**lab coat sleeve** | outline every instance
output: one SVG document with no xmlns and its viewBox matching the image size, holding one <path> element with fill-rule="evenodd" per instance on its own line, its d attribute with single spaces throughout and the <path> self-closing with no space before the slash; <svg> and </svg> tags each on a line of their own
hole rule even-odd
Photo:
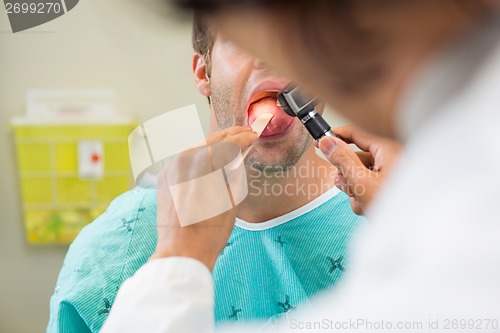
<svg viewBox="0 0 500 333">
<path fill-rule="evenodd" d="M 213 283 L 210 271 L 199 261 L 189 258 L 172 257 L 153 260 L 147 263 L 130 278 L 123 283 L 118 293 L 108 317 L 101 331 L 103 333 L 117 332 L 122 333 L 133 332 L 164 333 L 203 332 L 210 333 L 214 332 L 214 306 Z"/>
</svg>

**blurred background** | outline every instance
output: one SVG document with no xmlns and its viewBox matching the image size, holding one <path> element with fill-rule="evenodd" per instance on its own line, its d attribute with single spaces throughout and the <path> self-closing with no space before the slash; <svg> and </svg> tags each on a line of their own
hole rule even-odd
<svg viewBox="0 0 500 333">
<path fill-rule="evenodd" d="M 205 98 L 198 94 L 195 88 L 191 71 L 192 50 L 191 45 L 191 21 L 177 19 L 160 1 L 148 0 L 86 0 L 79 2 L 75 8 L 57 19 L 26 31 L 13 34 L 5 12 L 0 13 L 0 260 L 0 333 L 43 332 L 47 324 L 49 311 L 49 300 L 54 290 L 56 279 L 69 245 L 37 244 L 29 243 L 25 225 L 14 132 L 10 124 L 12 118 L 26 115 L 26 92 L 31 89 L 114 89 L 116 96 L 117 113 L 133 117 L 139 123 L 164 112 L 195 103 L 206 131 L 209 123 L 208 105 Z M 343 120 L 329 112 L 327 119 L 334 125 L 343 124 Z"/>
</svg>

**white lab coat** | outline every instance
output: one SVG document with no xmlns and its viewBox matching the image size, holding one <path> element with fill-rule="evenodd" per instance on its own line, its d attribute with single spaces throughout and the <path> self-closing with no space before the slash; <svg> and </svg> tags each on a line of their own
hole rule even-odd
<svg viewBox="0 0 500 333">
<path fill-rule="evenodd" d="M 483 332 L 499 331 L 500 307 L 500 22 L 497 16 L 493 21 L 486 24 L 450 47 L 428 64 L 408 89 L 400 109 L 399 128 L 406 147 L 404 156 L 369 212 L 371 224 L 361 231 L 354 243 L 351 269 L 335 292 L 327 291 L 313 304 L 314 308 L 297 310 L 275 330 L 281 332 L 361 330 L 366 331 L 450 331 L 461 328 Z M 148 332 L 153 333 L 214 332 L 212 281 L 210 273 L 200 262 L 184 257 L 150 261 L 121 287 L 102 333 Z"/>
</svg>

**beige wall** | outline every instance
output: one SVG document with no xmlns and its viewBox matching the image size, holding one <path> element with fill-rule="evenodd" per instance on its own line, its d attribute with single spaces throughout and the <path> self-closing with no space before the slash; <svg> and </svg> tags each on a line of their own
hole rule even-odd
<svg viewBox="0 0 500 333">
<path fill-rule="evenodd" d="M 31 88 L 112 88 L 116 90 L 119 111 L 142 121 L 169 110 L 189 104 L 196 103 L 204 121 L 208 124 L 207 103 L 195 90 L 191 73 L 190 22 L 178 22 L 161 8 L 154 7 L 151 0 L 83 0 L 69 13 L 53 21 L 23 33 L 11 34 L 5 13 L 0 13 L 0 247 L 0 333 L 43 332 L 48 319 L 49 298 L 53 291 L 58 272 L 68 247 L 62 246 L 34 247 L 25 242 L 16 170 L 13 137 L 8 125 L 11 117 L 23 115 L 25 111 L 25 92 Z M 333 123 L 338 124 L 344 121 L 333 117 Z"/>
<path fill-rule="evenodd" d="M 195 103 L 207 113 L 206 101 L 197 94 L 191 74 L 190 22 L 182 24 L 154 8 L 141 8 L 138 4 L 148 5 L 149 1 L 115 0 L 83 0 L 69 13 L 53 21 L 24 33 L 11 34 L 5 13 L 0 13 L 0 240 L 0 333 L 33 332 L 43 332 L 47 323 L 49 299 L 67 248 L 63 246 L 34 247 L 25 243 L 15 161 L 15 154 L 12 133 L 8 127 L 10 117 L 24 115 L 26 89 L 33 88 L 115 88 L 117 95 L 118 108 L 121 113 L 132 115 L 140 121 L 177 107 Z"/>
</svg>

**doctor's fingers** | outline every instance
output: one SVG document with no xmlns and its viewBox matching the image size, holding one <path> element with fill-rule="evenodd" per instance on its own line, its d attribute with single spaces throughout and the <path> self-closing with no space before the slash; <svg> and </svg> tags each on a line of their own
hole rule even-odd
<svg viewBox="0 0 500 333">
<path fill-rule="evenodd" d="M 319 143 L 319 147 L 327 159 L 337 168 L 339 173 L 347 180 L 349 184 L 354 184 L 358 183 L 358 179 L 365 177 L 370 171 L 363 162 L 347 143 L 336 137 L 323 137 Z M 362 155 L 363 159 L 367 159 L 365 155 Z"/>
<path fill-rule="evenodd" d="M 257 138 L 257 134 L 250 129 L 244 127 L 230 128 L 229 130 L 216 133 L 207 138 L 207 145 L 203 145 L 182 151 L 172 158 L 163 170 L 162 175 L 164 179 L 168 180 L 168 184 L 173 185 L 204 176 L 228 164 L 236 158 L 239 153 L 254 143 Z"/>
<path fill-rule="evenodd" d="M 360 152 L 356 152 L 357 157 L 358 157 L 365 167 L 371 170 L 373 169 L 374 164 L 374 160 L 373 156 L 370 152 L 358 151 Z"/>
<path fill-rule="evenodd" d="M 345 179 L 341 173 L 338 174 L 335 180 L 335 185 L 349 197 L 351 207 L 354 212 L 359 215 L 363 214 L 364 211 L 371 201 L 371 197 L 369 193 L 377 191 L 375 190 L 366 190 L 375 184 L 369 183 L 369 178 L 365 178 L 364 180 L 360 179 L 354 184 L 349 182 Z"/>
<path fill-rule="evenodd" d="M 244 131 L 232 134 L 226 135 L 222 141 L 223 142 L 232 143 L 237 145 L 241 150 L 243 150 L 247 148 L 255 142 L 258 138 L 258 137 L 257 133 L 251 130 L 249 131 Z"/>
<path fill-rule="evenodd" d="M 355 126 L 342 126 L 333 129 L 333 133 L 341 138 L 344 142 L 348 143 L 352 143 L 359 147 L 362 151 L 371 151 L 372 147 L 376 144 L 385 139 L 378 137 L 363 130 Z"/>
<path fill-rule="evenodd" d="M 233 126 L 226 129 L 219 131 L 211 133 L 207 138 L 206 141 L 207 144 L 211 144 L 213 143 L 226 141 L 228 140 L 232 141 L 235 139 L 232 137 L 242 135 L 246 136 L 251 133 L 254 133 L 251 127 L 249 126 Z"/>
<path fill-rule="evenodd" d="M 355 198 L 360 207 L 366 208 L 378 191 L 381 183 L 381 179 L 379 173 L 371 170 L 364 165 L 369 163 L 370 158 L 369 154 L 361 154 L 354 152 L 348 144 L 339 138 L 333 137 L 323 137 L 320 141 L 319 145 L 321 150 L 332 164 L 337 168 L 339 174 L 338 178 L 338 186 L 348 195 Z"/>
<path fill-rule="evenodd" d="M 347 181 L 339 171 L 335 179 L 335 186 L 345 193 L 349 196 L 353 196 L 352 191 L 350 191 L 349 186 Z"/>
<path fill-rule="evenodd" d="M 363 215 L 365 211 L 366 208 L 363 207 L 357 199 L 358 198 L 352 197 L 350 197 L 350 205 L 353 212 L 358 215 Z"/>
<path fill-rule="evenodd" d="M 363 151 L 358 153 L 358 154 L 364 165 L 375 171 L 389 171 L 391 170 L 401 154 L 402 150 L 402 145 L 396 141 L 388 138 L 375 135 L 353 126 L 346 126 L 336 128 L 333 130 L 335 134 L 341 137 L 343 141 L 354 144 Z M 366 155 L 362 152 L 367 152 Z"/>
</svg>

